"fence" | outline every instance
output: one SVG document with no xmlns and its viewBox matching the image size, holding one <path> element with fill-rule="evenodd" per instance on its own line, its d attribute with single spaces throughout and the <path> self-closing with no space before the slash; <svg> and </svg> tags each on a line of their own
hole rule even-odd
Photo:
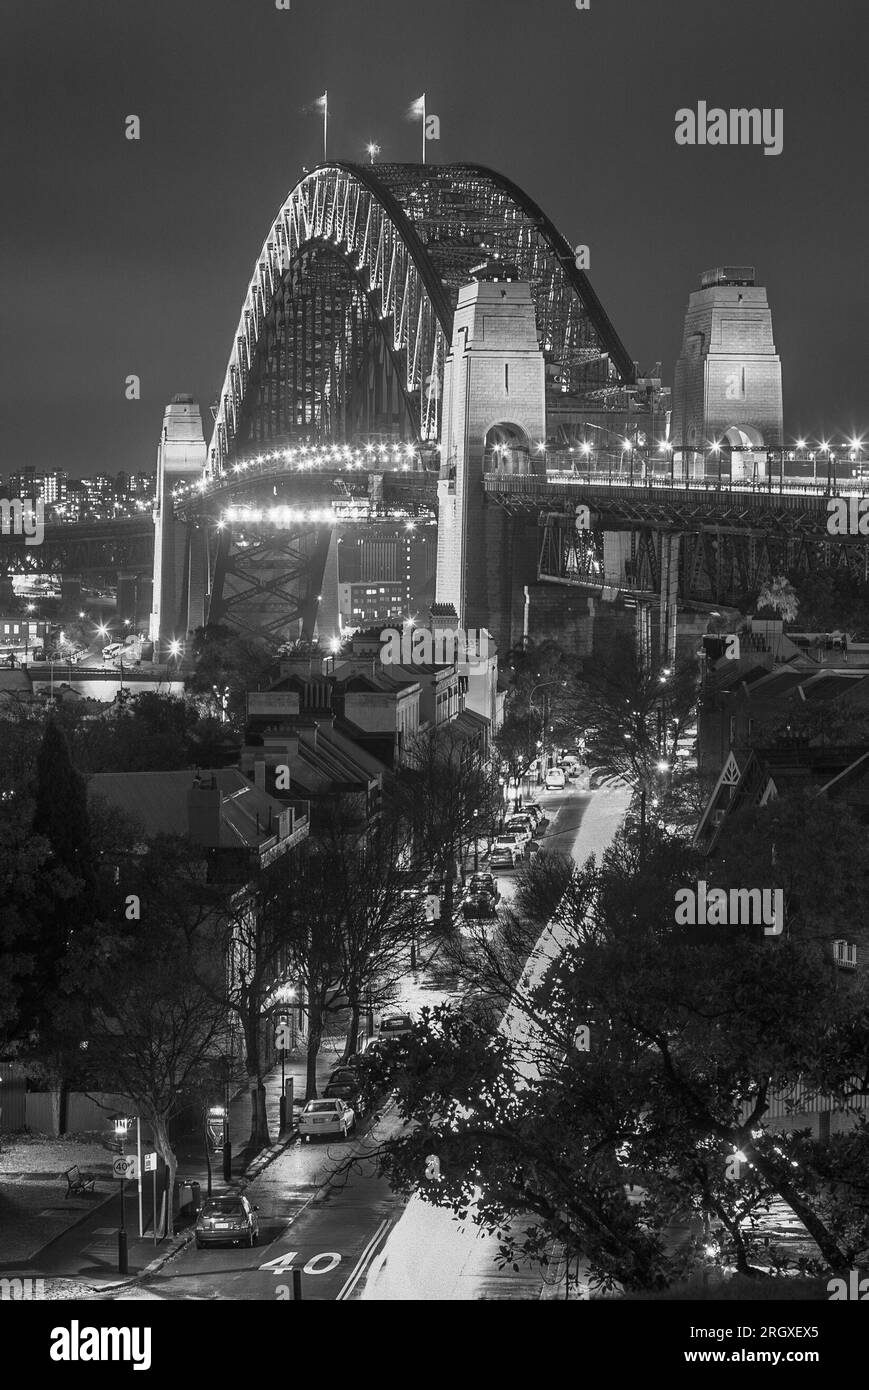
<svg viewBox="0 0 869 1390">
<path fill-rule="evenodd" d="M 25 1082 L 23 1071 L 19 1064 L 11 1062 L 0 1062 L 0 1132 L 12 1132 L 24 1128 L 27 1122 L 25 1105 L 26 1101 Z"/>
<path fill-rule="evenodd" d="M 26 1129 L 32 1132 L 55 1136 L 58 1134 L 58 1110 L 56 1093 L 25 1091 L 24 1077 L 13 1064 L 0 1063 L 0 1132 L 9 1133 Z M 66 1133 L 95 1132 L 108 1133 L 112 1116 L 119 1114 L 129 1115 L 137 1113 L 135 1103 L 126 1097 L 111 1093 L 87 1093 L 69 1092 L 66 1098 Z M 144 1120 L 142 1126 L 143 1139 L 152 1135 Z"/>
</svg>

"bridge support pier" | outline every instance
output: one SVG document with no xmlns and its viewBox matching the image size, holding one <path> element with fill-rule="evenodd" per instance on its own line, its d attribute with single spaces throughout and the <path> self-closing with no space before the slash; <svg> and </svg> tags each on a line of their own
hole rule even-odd
<svg viewBox="0 0 869 1390">
<path fill-rule="evenodd" d="M 527 282 L 482 280 L 461 287 L 454 319 L 452 346 L 446 361 L 441 436 L 441 475 L 438 485 L 439 516 L 436 603 L 452 605 L 463 628 L 484 628 L 491 632 L 500 651 L 505 652 L 522 631 L 525 586 L 537 580 L 537 536 L 535 523 L 488 505 L 482 490 L 483 473 L 498 470 L 514 474 L 545 470 L 537 448 L 546 431 L 544 359 L 538 341 L 534 307 Z"/>
<path fill-rule="evenodd" d="M 199 406 L 188 395 L 177 395 L 166 408 L 157 457 L 153 591 L 149 636 L 155 644 L 155 657 L 164 654 L 166 645 L 175 638 L 183 641 L 190 627 L 187 606 L 189 588 L 189 533 L 187 523 L 176 519 L 172 491 L 181 482 L 197 482 L 203 475 L 206 458 L 206 449 Z"/>
</svg>

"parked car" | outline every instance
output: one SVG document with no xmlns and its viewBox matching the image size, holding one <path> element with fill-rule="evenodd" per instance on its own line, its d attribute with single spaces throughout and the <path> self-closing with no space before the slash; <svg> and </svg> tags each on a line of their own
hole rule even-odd
<svg viewBox="0 0 869 1390">
<path fill-rule="evenodd" d="M 333 1071 L 323 1092 L 323 1099 L 332 1099 L 339 1098 L 352 1107 L 356 1115 L 360 1118 L 364 1116 L 367 1106 L 361 1092 L 360 1079 L 357 1071 L 350 1065 L 345 1065 L 337 1068 Z"/>
<path fill-rule="evenodd" d="M 472 875 L 468 883 L 468 894 L 483 892 L 488 894 L 495 902 L 499 901 L 501 895 L 494 874 L 487 872 L 479 872 Z"/>
<path fill-rule="evenodd" d="M 194 1229 L 196 1249 L 200 1249 L 206 1244 L 246 1244 L 252 1247 L 257 1243 L 259 1233 L 257 1212 L 258 1206 L 251 1206 L 246 1197 L 239 1195 L 230 1195 L 207 1199 L 197 1217 Z"/>
<path fill-rule="evenodd" d="M 352 1107 L 339 1097 L 310 1101 L 306 1104 L 299 1117 L 299 1132 L 309 1142 L 312 1136 L 325 1137 L 336 1134 L 346 1138 L 356 1129 L 356 1116 Z"/>
<path fill-rule="evenodd" d="M 535 801 L 524 801 L 520 813 L 530 815 L 538 828 L 548 820 L 542 808 Z"/>
<path fill-rule="evenodd" d="M 496 908 L 494 899 L 489 893 L 482 891 L 469 893 L 464 900 L 462 906 L 462 913 L 465 918 L 490 918 L 496 916 Z"/>
<path fill-rule="evenodd" d="M 565 772 L 560 768 L 551 768 L 546 773 L 545 784 L 546 790 L 563 790 L 566 784 Z"/>
<path fill-rule="evenodd" d="M 412 1017 L 406 1013 L 394 1013 L 382 1016 L 379 1026 L 379 1035 L 381 1039 L 386 1040 L 396 1037 L 406 1036 L 412 1031 L 413 1023 Z"/>
<path fill-rule="evenodd" d="M 512 868 L 523 856 L 523 847 L 512 834 L 496 837 L 490 855 L 490 864 L 494 867 L 501 867 L 506 866 Z"/>
<path fill-rule="evenodd" d="M 505 829 L 507 833 L 516 833 L 524 844 L 531 839 L 535 827 L 531 817 L 519 814 L 514 814 L 508 818 L 505 824 Z"/>
</svg>

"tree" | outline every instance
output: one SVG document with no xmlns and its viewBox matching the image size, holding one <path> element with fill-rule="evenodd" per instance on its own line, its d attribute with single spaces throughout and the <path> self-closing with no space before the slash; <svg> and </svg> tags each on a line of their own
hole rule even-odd
<svg viewBox="0 0 869 1390">
<path fill-rule="evenodd" d="M 795 589 L 786 576 L 780 575 L 773 578 L 761 588 L 758 594 L 756 607 L 759 614 L 775 613 L 784 623 L 795 622 L 800 604 Z M 767 638 L 769 635 L 769 626 L 767 621 Z"/>
<path fill-rule="evenodd" d="M 216 928 L 222 891 L 208 886 L 202 864 L 186 843 L 161 837 L 142 856 L 127 865 L 115 913 L 77 933 L 65 962 L 57 1023 L 72 1051 L 77 1050 L 91 1087 L 119 1091 L 130 1098 L 153 1131 L 156 1145 L 166 1166 L 168 1199 L 164 1213 L 164 1235 L 172 1231 L 172 1204 L 177 1163 L 170 1135 L 171 1121 L 205 1090 L 215 1090 L 227 1027 L 222 986 L 224 964 Z M 137 915 L 128 917 L 120 908 L 134 897 Z"/>
<path fill-rule="evenodd" d="M 63 948 L 56 935 L 56 919 L 44 911 L 50 904 L 59 909 L 78 894 L 78 881 L 53 860 L 48 840 L 29 834 L 22 819 L 0 818 L 0 1052 L 22 1047 L 50 1016 L 57 971 Z"/>
<path fill-rule="evenodd" d="M 362 1014 L 388 1002 L 407 969 L 409 952 L 414 957 L 420 912 L 419 899 L 407 893 L 407 868 L 411 861 L 412 847 L 403 826 L 387 822 L 374 828 L 363 844 L 344 832 L 339 811 L 322 830 L 318 843 L 331 868 L 330 898 L 342 917 L 340 979 L 350 1008 L 345 1045 L 345 1059 L 356 1052 Z"/>
<path fill-rule="evenodd" d="M 616 632 L 600 654 L 586 663 L 569 693 L 575 724 L 585 730 L 590 749 L 588 756 L 628 780 L 639 794 L 641 823 L 652 810 L 663 821 L 670 818 L 684 822 L 684 801 L 691 794 L 681 786 L 684 776 L 677 754 L 679 741 L 694 721 L 699 677 L 696 658 L 682 659 L 672 668 L 654 668 L 644 662 L 631 636 Z"/>
<path fill-rule="evenodd" d="M 316 844 L 309 842 L 303 848 L 298 867 L 288 885 L 285 901 L 277 905 L 282 920 L 290 976 L 300 985 L 304 995 L 307 1018 L 306 1061 L 306 1100 L 317 1097 L 316 1067 L 327 1019 L 347 1004 L 343 976 L 347 938 L 356 908 L 353 887 L 341 873 L 336 872 L 331 856 Z"/>
<path fill-rule="evenodd" d="M 552 1238 L 584 1257 L 599 1284 L 654 1289 L 682 1277 L 695 1255 L 689 1242 L 674 1250 L 672 1232 L 690 1216 L 698 1233 L 710 1218 L 722 1222 L 738 1268 L 751 1272 L 752 1222 L 774 1196 L 787 1204 L 813 1237 L 827 1268 L 845 1269 L 869 1240 L 868 1214 L 847 1226 L 840 1209 L 830 1215 L 830 1152 L 803 1134 L 775 1133 L 764 1124 L 773 1093 L 799 1083 L 846 1100 L 869 1049 L 869 1019 L 862 994 L 836 990 L 818 941 L 796 927 L 780 937 L 766 937 L 759 928 L 682 926 L 675 918 L 676 891 L 704 876 L 703 862 L 689 847 L 655 830 L 642 860 L 635 836 L 621 835 L 603 859 L 580 870 L 559 913 L 554 946 L 543 936 L 518 982 L 498 1034 L 447 1009 L 426 1013 L 411 1035 L 366 1064 L 373 1080 L 396 1089 L 399 1113 L 411 1127 L 380 1147 L 380 1161 L 393 1183 L 500 1234 L 505 1258 L 541 1260 Z M 841 1176 L 853 1182 L 861 1147 L 854 1143 Z M 517 1237 L 506 1228 L 518 1215 L 532 1223 L 526 1235 Z M 439 1158 L 440 1176 L 427 1177 L 429 1155 Z M 641 1189 L 639 1202 L 628 1201 L 629 1184 Z"/>
<path fill-rule="evenodd" d="M 849 569 L 842 567 L 838 569 L 819 568 L 806 572 L 795 570 L 788 575 L 797 599 L 802 630 L 814 632 L 829 632 L 839 629 L 849 632 L 865 632 L 869 605 L 869 582 L 852 573 Z"/>
<path fill-rule="evenodd" d="M 408 826 L 414 847 L 412 859 L 416 866 L 440 876 L 446 882 L 441 923 L 446 931 L 452 927 L 455 882 L 465 849 L 481 833 L 481 826 L 488 830 L 502 814 L 502 800 L 496 778 L 477 751 L 447 726 L 441 730 L 420 736 L 409 751 L 408 761 L 398 771 L 393 788 L 393 821 Z"/>
<path fill-rule="evenodd" d="M 507 787 L 518 786 L 521 780 L 528 772 L 537 754 L 536 737 L 539 727 L 530 711 L 523 713 L 509 710 L 500 729 L 494 738 L 495 753 L 505 776 Z"/>
<path fill-rule="evenodd" d="M 90 835 L 85 781 L 73 767 L 66 738 L 53 719 L 48 720 L 36 761 L 36 778 L 33 834 L 43 836 L 48 841 L 55 862 L 64 867 L 81 885 L 79 911 L 86 913 L 86 903 L 95 882 Z"/>
<path fill-rule="evenodd" d="M 241 727 L 246 713 L 246 696 L 248 691 L 268 684 L 276 673 L 277 665 L 271 654 L 259 643 L 223 625 L 211 624 L 196 630 L 193 640 L 195 671 L 187 687 L 192 691 L 212 696 L 216 688 L 218 692 L 227 691 L 227 711 L 233 726 Z"/>
</svg>

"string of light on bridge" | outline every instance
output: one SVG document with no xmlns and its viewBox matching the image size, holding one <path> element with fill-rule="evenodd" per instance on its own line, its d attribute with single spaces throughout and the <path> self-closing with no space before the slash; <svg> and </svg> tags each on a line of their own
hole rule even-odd
<svg viewBox="0 0 869 1390">
<path fill-rule="evenodd" d="M 409 472 L 418 470 L 423 462 L 415 445 L 375 445 L 370 443 L 353 449 L 348 445 L 303 445 L 263 453 L 235 462 L 222 474 L 206 476 L 191 484 L 181 484 L 173 490 L 173 497 L 180 498 L 195 492 L 205 493 L 212 489 L 224 487 L 234 479 L 257 471 L 270 472 L 287 465 L 300 473 L 318 470 L 333 472 L 348 472 L 370 470 L 379 465 L 391 465 L 395 471 Z"/>
</svg>

